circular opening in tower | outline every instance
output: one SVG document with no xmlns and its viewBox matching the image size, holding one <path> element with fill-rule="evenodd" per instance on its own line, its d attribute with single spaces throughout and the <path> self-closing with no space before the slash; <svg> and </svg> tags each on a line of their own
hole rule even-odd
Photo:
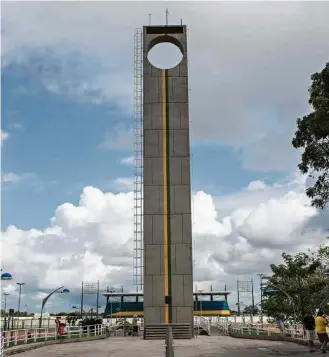
<svg viewBox="0 0 329 357">
<path fill-rule="evenodd" d="M 147 58 L 151 64 L 155 67 L 162 69 L 170 69 L 176 66 L 182 61 L 183 55 L 181 51 L 175 44 L 168 42 L 161 42 L 152 47 L 148 54 Z"/>
</svg>

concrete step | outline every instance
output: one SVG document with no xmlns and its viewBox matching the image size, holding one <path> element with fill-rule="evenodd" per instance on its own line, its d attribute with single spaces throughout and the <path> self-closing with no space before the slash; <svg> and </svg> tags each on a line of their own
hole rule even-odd
<svg viewBox="0 0 329 357">
<path fill-rule="evenodd" d="M 166 333 L 168 324 L 167 324 L 150 324 L 145 326 L 144 337 L 146 339 L 165 339 L 166 337 Z M 193 329 L 191 325 L 187 324 L 169 324 L 171 326 L 172 330 L 173 338 L 176 339 L 189 339 L 193 338 Z"/>
</svg>

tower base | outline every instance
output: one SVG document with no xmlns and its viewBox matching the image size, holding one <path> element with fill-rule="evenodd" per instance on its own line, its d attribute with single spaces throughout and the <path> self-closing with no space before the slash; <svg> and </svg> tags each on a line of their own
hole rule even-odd
<svg viewBox="0 0 329 357">
<path fill-rule="evenodd" d="M 171 323 L 173 324 L 149 324 L 144 327 L 144 339 L 149 340 L 165 340 L 168 326 L 171 326 L 172 331 L 173 339 L 192 339 L 194 336 L 193 330 L 193 326 L 189 324 L 177 323 L 178 324 Z"/>
</svg>

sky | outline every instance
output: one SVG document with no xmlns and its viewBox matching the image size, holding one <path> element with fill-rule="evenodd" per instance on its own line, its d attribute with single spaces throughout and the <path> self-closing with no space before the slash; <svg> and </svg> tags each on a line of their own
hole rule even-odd
<svg viewBox="0 0 329 357">
<path fill-rule="evenodd" d="M 194 280 L 199 289 L 224 289 L 225 283 L 232 294 L 229 301 L 233 308 L 236 302 L 236 280 L 255 280 L 256 302 L 260 299 L 257 273 L 269 273 L 269 264 L 280 262 L 280 253 L 306 251 L 327 243 L 329 210 L 317 211 L 303 192 L 312 182 L 298 173 L 300 153 L 292 147 L 291 141 L 296 129 L 296 119 L 309 113 L 308 94 L 311 74 L 323 69 L 329 57 L 329 47 L 325 45 L 329 36 L 329 2 L 131 2 L 128 7 L 126 2 L 45 2 L 2 2 L 1 94 L 2 212 L 1 267 L 14 275 L 14 281 L 2 283 L 2 292 L 10 292 L 7 306 L 16 308 L 18 292 L 16 282 L 25 282 L 21 306 L 30 311 L 39 311 L 42 297 L 53 289 L 63 285 L 72 291 L 68 296 L 56 295 L 48 301 L 46 310 L 53 312 L 68 310 L 79 303 L 81 281 L 100 281 L 101 293 L 109 286 L 133 291 L 133 150 L 133 30 L 149 23 L 149 12 L 152 24 L 165 24 L 165 8 L 169 9 L 169 24 L 178 24 L 182 19 L 188 28 L 193 234 Z M 169 48 L 155 48 L 148 58 L 157 66 L 178 62 L 176 50 Z M 244 303 L 251 304 L 250 296 L 242 295 Z M 101 299 L 102 309 L 106 303 Z"/>
</svg>

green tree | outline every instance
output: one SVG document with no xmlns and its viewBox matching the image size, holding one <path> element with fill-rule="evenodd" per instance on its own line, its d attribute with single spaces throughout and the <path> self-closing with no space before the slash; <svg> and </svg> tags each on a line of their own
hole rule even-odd
<svg viewBox="0 0 329 357">
<path fill-rule="evenodd" d="M 79 314 L 75 312 L 71 312 L 73 313 L 69 313 L 67 317 L 67 320 L 68 324 L 72 325 L 73 325 L 73 327 L 79 318 Z"/>
<path fill-rule="evenodd" d="M 247 306 L 246 306 L 243 311 L 243 314 L 251 314 L 255 315 L 259 314 L 259 310 L 257 306 L 254 306 L 254 307 L 251 305 Z"/>
<path fill-rule="evenodd" d="M 298 166 L 301 172 L 304 174 L 308 173 L 310 177 L 316 179 L 315 184 L 311 187 L 307 188 L 306 193 L 312 200 L 312 206 L 323 209 L 329 201 L 329 62 L 321 72 L 312 74 L 311 78 L 312 82 L 309 92 L 310 95 L 309 102 L 313 108 L 312 112 L 301 119 L 297 118 L 297 130 L 292 141 L 293 146 L 297 149 L 304 148 L 301 158 L 301 162 Z"/>
<path fill-rule="evenodd" d="M 282 254 L 283 263 L 277 265 L 271 264 L 272 275 L 268 279 L 266 286 L 263 290 L 264 300 L 262 306 L 264 313 L 271 317 L 278 318 L 283 315 L 291 322 L 296 317 L 297 322 L 301 322 L 304 315 L 309 312 L 314 313 L 317 308 L 322 307 L 323 308 L 327 306 L 327 299 L 325 295 L 328 285 L 326 278 L 323 273 L 324 260 L 329 258 L 329 252 L 327 248 L 320 248 L 318 252 L 308 254 L 304 253 L 299 253 L 295 255 L 291 255 L 286 253 Z"/>
</svg>

